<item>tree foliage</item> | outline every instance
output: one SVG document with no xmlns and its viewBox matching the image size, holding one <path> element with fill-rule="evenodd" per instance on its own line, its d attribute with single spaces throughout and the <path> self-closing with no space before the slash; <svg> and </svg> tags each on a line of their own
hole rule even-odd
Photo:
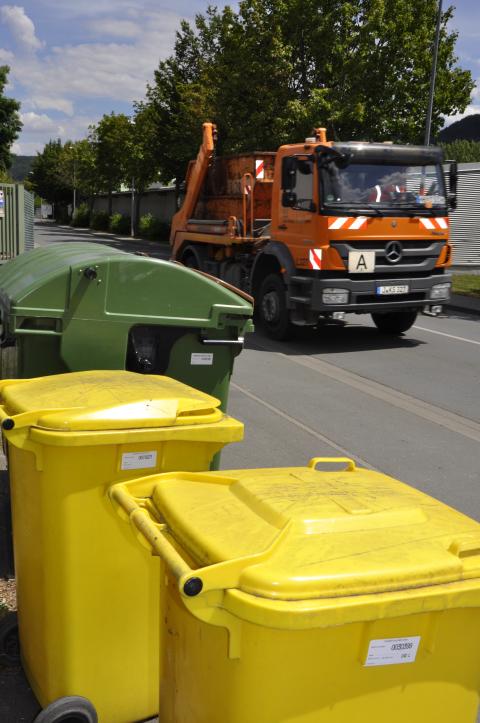
<svg viewBox="0 0 480 723">
<path fill-rule="evenodd" d="M 72 194 L 72 185 L 70 181 L 65 178 L 62 163 L 62 159 L 64 150 L 60 139 L 56 140 L 50 140 L 45 146 L 42 152 L 37 154 L 33 161 L 32 166 L 31 181 L 32 187 L 36 193 L 48 202 L 54 204 L 67 204 L 71 202 Z"/>
<path fill-rule="evenodd" d="M 4 90 L 7 83 L 7 78 L 10 68 L 6 64 L 0 67 L 0 171 L 6 172 L 11 167 L 11 159 L 10 148 L 20 133 L 22 126 L 19 113 L 20 107 L 20 103 L 14 99 L 5 97 Z"/>
<path fill-rule="evenodd" d="M 194 26 L 182 21 L 172 55 L 160 63 L 145 102 L 155 116 L 158 129 L 156 147 L 162 166 L 164 178 L 183 177 L 187 161 L 195 156 L 200 136 L 201 122 L 209 118 L 219 125 L 222 152 L 238 152 L 260 148 L 273 150 L 282 143 L 296 141 L 310 134 L 313 126 L 326 125 L 334 138 L 343 139 L 390 140 L 413 143 L 422 143 L 426 116 L 438 0 L 348 0 L 242 0 L 236 13 L 229 6 L 220 11 L 212 7 L 203 15 L 197 15 Z M 470 72 L 458 67 L 455 53 L 456 33 L 447 29 L 454 9 L 449 6 L 442 16 L 432 133 L 436 134 L 442 125 L 442 118 L 463 111 L 469 101 L 473 85 Z"/>
<path fill-rule="evenodd" d="M 126 151 L 130 140 L 131 128 L 129 118 L 124 114 L 116 114 L 112 112 L 103 116 L 97 125 L 90 128 L 89 140 L 93 147 L 95 155 L 95 160 L 100 189 L 109 193 L 119 189 L 127 174 Z"/>
<path fill-rule="evenodd" d="M 446 159 L 456 160 L 458 163 L 480 162 L 480 141 L 457 140 L 447 143 L 440 143 L 439 145 L 443 148 Z"/>
</svg>

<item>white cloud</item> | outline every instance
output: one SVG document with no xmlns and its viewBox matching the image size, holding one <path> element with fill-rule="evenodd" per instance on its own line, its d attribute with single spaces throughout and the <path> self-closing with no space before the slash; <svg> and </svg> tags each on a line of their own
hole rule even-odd
<svg viewBox="0 0 480 723">
<path fill-rule="evenodd" d="M 8 28 L 19 45 L 30 51 L 38 50 L 43 47 L 43 43 L 35 36 L 35 27 L 31 19 L 26 15 L 23 7 L 11 5 L 5 5 L 0 8 L 0 17 L 3 22 Z"/>
<path fill-rule="evenodd" d="M 18 142 L 24 152 L 41 149 L 51 137 L 76 140 L 86 136 L 89 124 L 97 123 L 103 112 L 124 110 L 125 105 L 144 98 L 147 83 L 153 81 L 153 74 L 160 60 L 171 52 L 181 17 L 174 12 L 160 9 L 158 0 L 144 0 L 140 3 L 134 3 L 130 0 L 83 0 L 82 4 L 67 0 L 42 0 L 43 16 L 46 22 L 53 12 L 58 16 L 68 16 L 69 25 L 75 23 L 75 37 L 82 37 L 82 42 L 43 47 L 35 34 L 35 26 L 20 6 L 0 6 L 1 19 L 8 22 L 12 37 L 17 41 L 14 56 L 9 45 L 3 42 L 7 50 L 2 51 L 11 67 L 10 82 L 15 84 L 15 96 L 21 101 L 26 123 Z M 93 32 L 97 42 L 86 42 Z M 97 117 L 92 109 L 97 105 L 99 109 Z M 111 42 L 100 42 L 106 37 Z M 61 115 L 60 120 L 51 120 Z"/>
<path fill-rule="evenodd" d="M 46 132 L 49 133 L 60 134 L 62 127 L 54 120 L 45 114 L 38 114 L 34 112 L 21 113 L 21 120 L 23 124 L 24 130 L 35 133 L 42 133 Z"/>
<path fill-rule="evenodd" d="M 134 22 L 126 20 L 104 18 L 93 21 L 90 25 L 93 35 L 107 35 L 112 37 L 133 38 L 140 36 L 142 32 L 141 27 Z"/>
<path fill-rule="evenodd" d="M 0 48 L 0 61 L 1 63 L 10 64 L 14 59 L 14 54 L 6 49 Z"/>
<path fill-rule="evenodd" d="M 30 100 L 23 103 L 21 107 L 29 107 L 40 110 L 56 110 L 68 116 L 74 116 L 74 106 L 73 101 L 65 98 L 49 96 L 42 96 L 37 94 L 35 97 Z"/>
</svg>

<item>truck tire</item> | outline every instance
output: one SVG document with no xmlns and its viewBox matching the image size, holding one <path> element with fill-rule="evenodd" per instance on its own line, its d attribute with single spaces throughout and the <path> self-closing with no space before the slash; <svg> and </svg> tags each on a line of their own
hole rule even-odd
<svg viewBox="0 0 480 723">
<path fill-rule="evenodd" d="M 260 323 L 267 335 L 276 340 L 285 340 L 291 335 L 293 328 L 289 315 L 286 298 L 286 289 L 282 279 L 277 273 L 271 273 L 264 278 L 260 285 L 257 310 Z"/>
<path fill-rule="evenodd" d="M 399 335 L 410 329 L 415 322 L 417 315 L 417 311 L 400 311 L 398 312 L 376 313 L 371 314 L 373 321 L 380 332 L 387 334 Z"/>
<path fill-rule="evenodd" d="M 182 262 L 184 266 L 194 269 L 199 270 L 200 268 L 198 261 L 194 254 L 191 252 L 186 252 L 182 257 Z"/>
</svg>

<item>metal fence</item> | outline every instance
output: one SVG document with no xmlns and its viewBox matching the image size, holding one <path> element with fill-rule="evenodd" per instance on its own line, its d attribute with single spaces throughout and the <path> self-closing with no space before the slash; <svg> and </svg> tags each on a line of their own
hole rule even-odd
<svg viewBox="0 0 480 723">
<path fill-rule="evenodd" d="M 33 234 L 34 196 L 26 190 L 22 184 L 0 184 L 0 263 L 16 256 L 25 251 L 33 248 Z"/>
</svg>

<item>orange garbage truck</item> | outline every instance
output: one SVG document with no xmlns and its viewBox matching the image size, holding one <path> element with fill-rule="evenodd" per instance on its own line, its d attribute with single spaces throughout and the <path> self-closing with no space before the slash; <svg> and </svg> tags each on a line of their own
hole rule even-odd
<svg viewBox="0 0 480 723">
<path fill-rule="evenodd" d="M 436 147 L 363 142 L 328 142 L 325 129 L 320 128 L 302 143 L 282 146 L 275 152 L 254 152 L 217 158 L 215 150 L 217 136 L 215 124 L 204 122 L 202 143 L 196 160 L 188 165 L 182 205 L 173 218 L 170 241 L 173 259 L 213 275 L 255 296 L 257 319 L 271 338 L 286 339 L 294 326 L 316 326 L 323 320 L 343 319 L 345 313 L 369 314 L 381 332 L 400 334 L 411 328 L 420 309 L 438 313 L 449 297 L 451 285 L 448 208 L 456 205 L 457 168 L 455 162 L 450 162 L 448 192 L 444 175 L 442 150 Z"/>
</svg>

